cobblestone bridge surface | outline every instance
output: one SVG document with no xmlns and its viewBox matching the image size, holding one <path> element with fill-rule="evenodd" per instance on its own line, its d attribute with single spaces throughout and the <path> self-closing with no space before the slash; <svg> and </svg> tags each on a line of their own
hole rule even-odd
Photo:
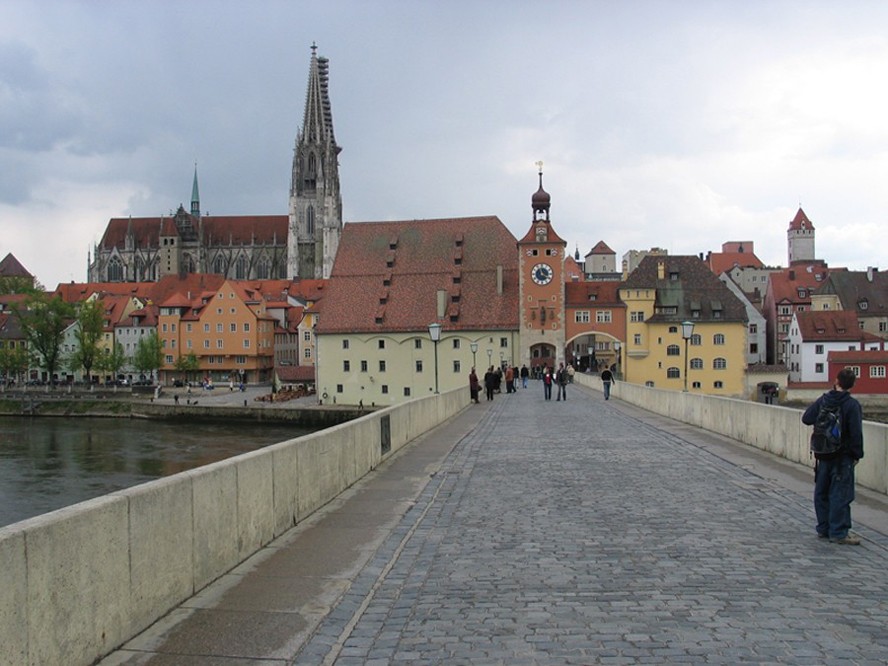
<svg viewBox="0 0 888 666">
<path fill-rule="evenodd" d="M 884 503 L 860 496 L 854 510 L 862 546 L 841 546 L 816 538 L 810 498 L 813 474 L 716 436 L 657 417 L 571 385 L 569 401 L 542 401 L 542 387 L 535 386 L 473 407 L 394 458 L 311 522 L 293 531 L 106 660 L 106 664 L 573 664 L 695 663 L 700 664 L 888 664 L 888 547 Z"/>
</svg>

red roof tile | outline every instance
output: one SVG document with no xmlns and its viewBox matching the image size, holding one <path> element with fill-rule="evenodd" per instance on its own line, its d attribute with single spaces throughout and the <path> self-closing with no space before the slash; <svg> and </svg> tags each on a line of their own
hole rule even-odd
<svg viewBox="0 0 888 666">
<path fill-rule="evenodd" d="M 859 341 L 878 337 L 860 330 L 855 312 L 842 310 L 831 310 L 827 311 L 805 311 L 796 313 L 796 318 L 802 338 L 806 342 L 817 341 Z"/>
<path fill-rule="evenodd" d="M 319 334 L 361 331 L 409 331 L 426 330 L 429 323 L 439 320 L 446 329 L 506 329 L 518 327 L 518 284 L 516 239 L 496 216 L 412 221 L 351 223 L 344 225 L 334 266 L 323 300 L 323 314 L 318 325 Z M 447 293 L 447 316 L 437 318 L 437 293 L 440 289 Z M 503 269 L 503 293 L 497 293 L 497 265 Z"/>
<path fill-rule="evenodd" d="M 814 230 L 813 225 L 800 206 L 795 216 L 789 225 L 789 230 Z"/>
</svg>

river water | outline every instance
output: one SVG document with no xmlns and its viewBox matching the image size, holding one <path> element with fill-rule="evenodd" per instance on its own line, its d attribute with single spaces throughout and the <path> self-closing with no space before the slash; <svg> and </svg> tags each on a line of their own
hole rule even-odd
<svg viewBox="0 0 888 666">
<path fill-rule="evenodd" d="M 170 475 L 303 435 L 316 430 L 283 423 L 201 422 L 188 423 L 109 418 L 0 417 L 0 526 L 5 525 L 157 478 Z"/>
</svg>

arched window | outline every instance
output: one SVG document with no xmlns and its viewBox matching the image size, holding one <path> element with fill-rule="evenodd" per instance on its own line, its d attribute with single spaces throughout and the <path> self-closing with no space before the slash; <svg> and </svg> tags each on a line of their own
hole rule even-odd
<svg viewBox="0 0 888 666">
<path fill-rule="evenodd" d="M 716 345 L 724 345 L 725 343 L 725 338 L 724 334 L 718 333 L 713 336 L 713 344 Z"/>
<path fill-rule="evenodd" d="M 242 253 L 237 259 L 235 263 L 235 279 L 247 279 L 247 270 L 248 270 L 246 257 Z"/>
<path fill-rule="evenodd" d="M 124 268 L 122 262 L 116 257 L 112 257 L 107 268 L 107 278 L 108 282 L 122 282 L 124 279 Z"/>
<path fill-rule="evenodd" d="M 667 378 L 680 378 L 680 369 L 676 367 L 671 367 L 667 369 Z"/>
<path fill-rule="evenodd" d="M 224 275 L 226 271 L 225 268 L 225 263 L 223 258 L 221 254 L 217 254 L 214 259 L 213 266 L 213 273 L 220 274 Z"/>
<path fill-rule="evenodd" d="M 693 334 L 690 339 L 690 345 L 695 346 L 699 346 L 702 344 L 702 340 L 700 334 Z"/>
<path fill-rule="evenodd" d="M 704 365 L 703 359 L 699 358 L 694 358 L 690 360 L 690 368 L 696 370 L 703 369 Z"/>
<path fill-rule="evenodd" d="M 713 368 L 719 370 L 726 369 L 727 365 L 725 358 L 718 357 L 714 359 L 713 364 Z"/>
<path fill-rule="evenodd" d="M 667 356 L 680 356 L 680 349 L 679 345 L 674 344 L 667 347 Z"/>
<path fill-rule="evenodd" d="M 264 256 L 259 259 L 256 272 L 256 277 L 263 280 L 269 278 L 270 274 L 270 263 L 267 257 Z"/>
<path fill-rule="evenodd" d="M 156 259 L 150 263 L 147 273 L 147 281 L 156 281 L 157 277 L 158 263 Z"/>
<path fill-rule="evenodd" d="M 194 260 L 191 254 L 187 254 L 183 256 L 182 267 L 182 271 L 187 274 L 195 273 L 195 267 Z"/>
<path fill-rule="evenodd" d="M 314 211 L 313 206 L 308 206 L 306 213 L 306 232 L 309 237 L 314 237 L 315 227 Z"/>
<path fill-rule="evenodd" d="M 146 279 L 145 272 L 145 267 L 143 259 L 140 257 L 136 257 L 134 264 L 134 277 L 135 281 L 143 281 Z"/>
</svg>

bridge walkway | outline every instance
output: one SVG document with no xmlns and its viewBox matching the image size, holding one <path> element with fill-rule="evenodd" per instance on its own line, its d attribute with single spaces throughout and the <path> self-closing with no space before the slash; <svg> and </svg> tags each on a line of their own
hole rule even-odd
<svg viewBox="0 0 888 666">
<path fill-rule="evenodd" d="M 331 664 L 593 664 L 689 663 L 698 664 L 888 664 L 888 513 L 884 497 L 860 490 L 852 511 L 861 546 L 838 545 L 816 538 L 811 500 L 812 472 L 714 434 L 651 414 L 571 384 L 567 401 L 543 401 L 541 385 L 531 387 L 475 405 L 398 453 L 354 487 L 106 658 L 101 666 L 136 665 L 165 666 Z"/>
</svg>

